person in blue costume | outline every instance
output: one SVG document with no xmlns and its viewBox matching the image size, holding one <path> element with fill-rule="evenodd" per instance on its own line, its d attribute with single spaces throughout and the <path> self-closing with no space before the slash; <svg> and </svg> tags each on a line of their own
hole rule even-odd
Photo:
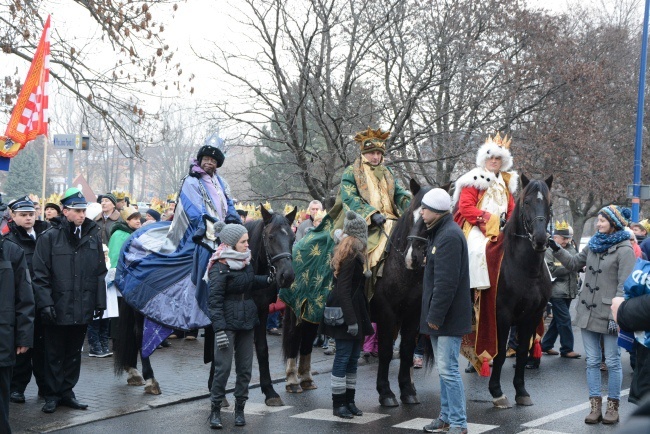
<svg viewBox="0 0 650 434">
<path fill-rule="evenodd" d="M 202 280 L 210 258 L 217 246 L 218 237 L 213 225 L 218 221 L 241 224 L 241 220 L 234 207 L 228 183 L 216 172 L 224 163 L 225 156 L 219 147 L 204 145 L 198 152 L 196 159 L 191 162 L 188 174 L 182 181 L 173 220 L 146 225 L 137 231 L 125 244 L 118 263 L 114 284 L 120 289 L 126 302 L 145 316 L 145 321 L 142 351 L 144 356 L 150 355 L 155 349 L 174 329 L 191 330 L 210 325 L 207 301 L 209 289 L 206 282 Z"/>
</svg>

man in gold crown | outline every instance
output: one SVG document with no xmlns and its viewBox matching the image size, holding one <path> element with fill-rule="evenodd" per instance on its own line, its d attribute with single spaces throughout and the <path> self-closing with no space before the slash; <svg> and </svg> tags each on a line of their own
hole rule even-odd
<svg viewBox="0 0 650 434">
<path fill-rule="evenodd" d="M 541 342 L 542 352 L 549 355 L 559 355 L 563 357 L 576 359 L 582 356 L 573 350 L 574 340 L 572 329 L 570 312 L 569 308 L 578 291 L 577 280 L 577 274 L 566 269 L 558 260 L 554 258 L 552 250 L 549 246 L 544 257 L 553 278 L 552 292 L 550 302 L 552 306 L 553 318 Z M 577 251 L 571 242 L 572 238 L 572 229 L 566 221 L 557 221 L 554 228 L 553 238 L 556 243 L 572 255 L 577 255 Z M 560 352 L 553 349 L 558 335 L 560 339 Z"/>
<path fill-rule="evenodd" d="M 390 234 L 395 223 L 401 214 L 410 204 L 411 196 L 409 192 L 400 186 L 390 169 L 383 164 L 386 147 L 385 143 L 391 132 L 368 128 L 367 130 L 357 133 L 353 139 L 360 145 L 360 155 L 351 166 L 347 167 L 343 174 L 338 198 L 345 206 L 363 217 L 369 226 L 368 241 L 368 268 L 372 268 L 379 262 Z M 335 225 L 336 229 L 342 226 L 345 211 L 339 215 Z"/>
<path fill-rule="evenodd" d="M 456 208 L 454 219 L 461 227 L 467 238 L 469 257 L 470 279 L 470 287 L 478 289 L 486 289 L 490 287 L 490 283 L 486 258 L 486 246 L 489 241 L 495 241 L 505 222 L 510 216 L 515 205 L 513 195 L 517 190 L 519 178 L 518 174 L 513 171 L 509 172 L 513 161 L 509 150 L 510 140 L 506 137 L 502 138 L 497 132 L 496 137 L 489 137 L 479 149 L 476 159 L 476 167 L 458 179 L 455 184 L 454 201 Z"/>
</svg>

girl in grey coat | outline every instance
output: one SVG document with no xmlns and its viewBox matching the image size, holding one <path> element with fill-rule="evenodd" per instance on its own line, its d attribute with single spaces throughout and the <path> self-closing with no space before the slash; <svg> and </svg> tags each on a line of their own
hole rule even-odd
<svg viewBox="0 0 650 434">
<path fill-rule="evenodd" d="M 597 232 L 590 240 L 587 246 L 579 253 L 572 255 L 566 250 L 562 249 L 554 241 L 548 240 L 555 256 L 569 271 L 579 271 L 585 268 L 585 274 L 577 306 L 574 324 L 581 328 L 587 366 L 586 372 L 591 410 L 584 422 L 590 424 L 600 423 L 611 424 L 619 421 L 618 410 L 622 380 L 622 370 L 620 356 L 620 349 L 617 344 L 618 330 L 611 311 L 612 298 L 623 295 L 623 283 L 634 268 L 635 258 L 629 235 L 624 229 L 628 224 L 631 214 L 629 209 L 611 205 L 600 210 L 596 224 Z M 604 349 L 608 371 L 608 398 L 606 414 L 602 416 L 601 377 L 600 368 L 601 354 L 601 337 L 604 344 Z"/>
</svg>

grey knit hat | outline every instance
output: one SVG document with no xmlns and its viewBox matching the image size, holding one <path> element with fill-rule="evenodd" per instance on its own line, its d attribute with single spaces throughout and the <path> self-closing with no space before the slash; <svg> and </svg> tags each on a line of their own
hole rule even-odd
<svg viewBox="0 0 650 434">
<path fill-rule="evenodd" d="M 365 219 L 355 212 L 350 210 L 346 214 L 344 222 L 343 233 L 356 238 L 360 240 L 365 245 L 367 245 L 368 235 L 368 227 Z"/>
<path fill-rule="evenodd" d="M 223 225 L 223 228 L 219 231 L 218 229 L 222 226 L 218 223 L 215 227 L 215 232 L 219 232 L 219 237 L 222 243 L 224 243 L 232 247 L 234 247 L 243 235 L 247 233 L 247 229 L 243 225 L 237 224 L 229 224 Z"/>
</svg>

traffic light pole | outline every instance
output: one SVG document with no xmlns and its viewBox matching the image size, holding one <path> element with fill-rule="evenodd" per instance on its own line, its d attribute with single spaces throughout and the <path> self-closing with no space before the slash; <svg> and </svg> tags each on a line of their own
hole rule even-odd
<svg viewBox="0 0 650 434">
<path fill-rule="evenodd" d="M 650 12 L 650 0 L 645 0 L 645 6 L 642 41 L 641 57 L 639 78 L 638 99 L 635 144 L 635 156 L 634 165 L 633 186 L 632 209 L 632 221 L 639 222 L 640 197 L 641 175 L 641 163 L 643 144 L 643 128 L 644 106 L 645 81 L 647 57 L 648 29 L 648 23 Z"/>
</svg>

